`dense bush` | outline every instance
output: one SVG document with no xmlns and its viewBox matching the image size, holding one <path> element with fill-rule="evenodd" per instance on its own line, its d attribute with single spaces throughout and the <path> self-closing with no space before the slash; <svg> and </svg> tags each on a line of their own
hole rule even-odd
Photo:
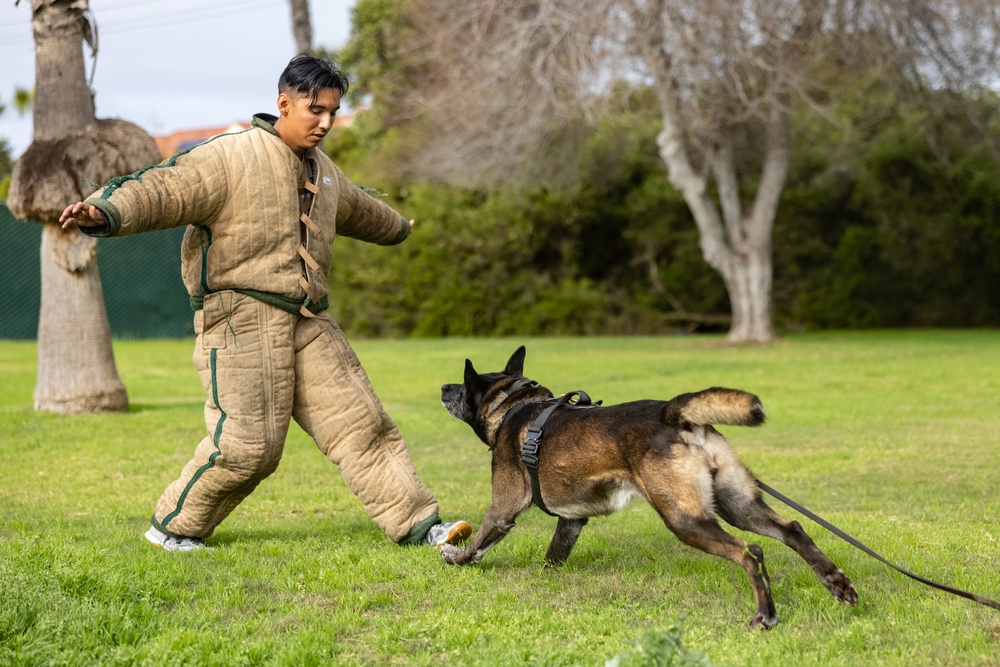
<svg viewBox="0 0 1000 667">
<path fill-rule="evenodd" d="M 696 328 L 725 329 L 729 303 L 721 279 L 701 258 L 697 231 L 682 198 L 669 185 L 655 146 L 656 117 L 641 110 L 607 116 L 589 129 L 579 163 L 565 166 L 579 175 L 572 187 L 507 185 L 488 190 L 403 181 L 392 170 L 393 149 L 421 140 L 400 130 L 366 126 L 364 121 L 334 137 L 330 152 L 352 177 L 385 190 L 387 201 L 418 223 L 413 237 L 399 247 L 383 248 L 343 240 L 334 246 L 333 310 L 352 334 L 394 336 L 663 333 Z M 849 129 L 799 123 L 808 130 L 795 139 L 793 163 L 774 230 L 774 319 L 784 330 L 910 326 L 1000 326 L 1000 176 L 997 157 L 988 148 L 1000 134 L 983 107 L 980 119 L 952 109 L 945 99 L 936 111 L 919 110 L 890 98 L 866 100 L 845 122 Z"/>
<path fill-rule="evenodd" d="M 949 112 L 947 105 L 933 112 L 908 113 L 905 106 L 895 109 L 847 146 L 816 145 L 796 153 L 806 157 L 798 162 L 786 192 L 775 233 L 776 283 L 775 310 L 785 322 L 812 327 L 965 326 L 996 326 L 1000 320 L 1000 235 L 1000 172 L 996 156 L 965 113 Z M 993 139 L 1000 137 L 994 125 Z"/>
<path fill-rule="evenodd" d="M 417 222 L 413 236 L 399 247 L 383 248 L 343 240 L 335 245 L 335 263 L 332 277 L 334 309 L 344 328 L 361 335 L 453 335 L 658 333 L 685 324 L 666 317 L 672 311 L 725 313 L 728 307 L 721 279 L 701 260 L 696 231 L 680 196 L 668 186 L 654 149 L 655 126 L 647 123 L 632 126 L 623 118 L 595 128 L 581 164 L 570 167 L 585 171 L 578 188 L 512 187 L 481 190 L 438 184 L 390 184 L 386 201 Z M 354 178 L 366 173 L 386 178 L 383 162 L 370 167 L 358 154 L 364 142 L 346 132 L 334 144 L 332 153 Z"/>
</svg>

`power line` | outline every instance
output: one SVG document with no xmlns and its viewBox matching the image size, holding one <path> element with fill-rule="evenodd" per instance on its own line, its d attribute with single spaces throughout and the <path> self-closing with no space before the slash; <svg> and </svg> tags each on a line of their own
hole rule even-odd
<svg viewBox="0 0 1000 667">
<path fill-rule="evenodd" d="M 161 5 L 169 3 L 173 5 L 178 4 L 173 0 L 146 0 L 140 7 L 134 2 L 128 2 L 107 6 L 101 5 L 99 13 L 95 12 L 96 15 L 102 18 L 108 13 L 119 11 L 123 9 L 129 9 L 133 10 L 140 9 L 149 9 L 151 5 Z M 31 10 L 29 6 L 25 20 L 14 23 L 9 23 L 5 25 L 0 25 L 0 37 L 7 37 L 3 32 L 8 31 L 16 33 L 23 33 L 27 29 L 30 33 L 31 17 Z M 177 15 L 177 10 L 172 15 Z"/>
<path fill-rule="evenodd" d="M 102 14 L 108 12 L 116 11 L 122 9 L 136 9 L 137 7 L 135 2 L 130 1 L 119 4 L 114 4 L 106 6 L 102 4 L 100 11 Z M 173 4 L 178 4 L 173 0 L 145 0 L 143 7 L 147 7 L 154 4 L 164 4 L 168 3 Z"/>
<path fill-rule="evenodd" d="M 203 7 L 180 12 L 176 11 L 163 12 L 156 14 L 124 18 L 119 21 L 106 24 L 98 21 L 98 29 L 101 36 L 126 33 L 155 28 L 162 28 L 211 21 L 284 6 L 285 2 L 278 0 L 250 0 L 209 7 Z M 10 46 L 30 43 L 33 39 L 31 32 L 27 34 L 7 36 L 0 34 L 0 46 Z M 103 13 L 129 7 L 135 9 L 135 4 L 129 5 L 119 5 L 102 9 Z"/>
<path fill-rule="evenodd" d="M 132 20 L 124 20 L 120 22 L 106 25 L 100 31 L 106 34 L 113 34 L 152 27 L 167 27 L 188 23 L 192 23 L 245 14 L 265 9 L 277 8 L 287 4 L 279 0 L 251 0 L 246 2 L 239 2 L 196 9 L 185 12 L 168 11 L 155 15 L 136 17 Z M 150 23 L 155 23 L 155 25 L 139 27 Z"/>
</svg>

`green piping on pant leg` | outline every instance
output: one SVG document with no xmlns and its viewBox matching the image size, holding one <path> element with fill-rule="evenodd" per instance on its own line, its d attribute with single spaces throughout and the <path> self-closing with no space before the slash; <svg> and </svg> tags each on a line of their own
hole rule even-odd
<svg viewBox="0 0 1000 667">
<path fill-rule="evenodd" d="M 226 413 L 219 404 L 216 373 L 217 365 L 217 349 L 212 348 L 210 357 L 212 392 L 213 400 L 221 415 L 217 423 L 213 437 L 213 443 L 216 450 L 209 458 L 208 462 L 197 470 L 185 487 L 178 500 L 176 509 L 167 516 L 162 523 L 163 528 L 181 512 L 185 500 L 192 487 L 204 473 L 213 467 L 216 459 L 221 453 L 219 446 L 223 425 L 227 417 Z"/>
<path fill-rule="evenodd" d="M 171 536 L 178 537 L 185 537 L 183 536 L 178 536 L 169 531 L 157 520 L 154 511 L 154 513 L 150 520 L 151 525 L 155 528 L 161 532 Z"/>
</svg>

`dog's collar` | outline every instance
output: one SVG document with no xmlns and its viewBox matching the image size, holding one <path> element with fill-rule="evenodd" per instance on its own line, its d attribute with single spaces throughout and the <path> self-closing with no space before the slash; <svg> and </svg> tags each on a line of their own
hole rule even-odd
<svg viewBox="0 0 1000 667">
<path fill-rule="evenodd" d="M 490 412 L 498 408 L 502 402 L 506 400 L 515 393 L 524 389 L 536 388 L 541 386 L 538 382 L 525 378 L 521 378 L 510 385 L 501 396 L 494 400 L 490 407 Z M 550 396 L 531 398 L 519 403 L 506 412 L 496 432 L 502 430 L 513 414 L 517 412 L 525 406 L 545 401 L 554 400 L 550 393 Z"/>
<path fill-rule="evenodd" d="M 522 378 L 517 380 L 501 393 L 490 405 L 486 414 L 490 415 L 506 400 L 515 393 L 526 388 L 531 388 L 539 386 L 537 382 L 526 378 Z M 505 417 L 503 421 L 506 421 L 506 415 Z"/>
<path fill-rule="evenodd" d="M 511 413 L 517 410 L 523 403 L 516 405 L 505 413 L 497 423 L 494 417 L 501 409 L 501 407 L 510 397 L 519 392 L 540 386 L 537 382 L 523 377 L 517 379 L 504 389 L 499 391 L 497 395 L 482 414 L 487 426 L 487 436 L 483 439 L 491 450 L 489 443 L 494 437 L 505 425 Z M 527 402 L 534 402 L 538 399 L 527 399 Z"/>
<path fill-rule="evenodd" d="M 507 397 L 518 391 L 525 388 L 531 388 L 539 386 L 539 383 L 533 380 L 526 378 L 522 378 L 517 380 L 508 387 L 507 392 Z"/>
</svg>

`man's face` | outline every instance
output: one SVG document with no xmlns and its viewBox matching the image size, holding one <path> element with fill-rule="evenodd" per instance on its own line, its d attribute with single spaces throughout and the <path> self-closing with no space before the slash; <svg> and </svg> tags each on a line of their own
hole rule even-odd
<svg viewBox="0 0 1000 667">
<path fill-rule="evenodd" d="M 334 88 L 326 88 L 318 92 L 314 100 L 310 94 L 303 95 L 296 92 L 280 93 L 278 97 L 278 107 L 281 115 L 275 125 L 279 135 L 297 155 L 307 148 L 313 148 L 320 144 L 323 139 L 332 127 L 336 114 L 340 107 L 340 92 Z"/>
</svg>

